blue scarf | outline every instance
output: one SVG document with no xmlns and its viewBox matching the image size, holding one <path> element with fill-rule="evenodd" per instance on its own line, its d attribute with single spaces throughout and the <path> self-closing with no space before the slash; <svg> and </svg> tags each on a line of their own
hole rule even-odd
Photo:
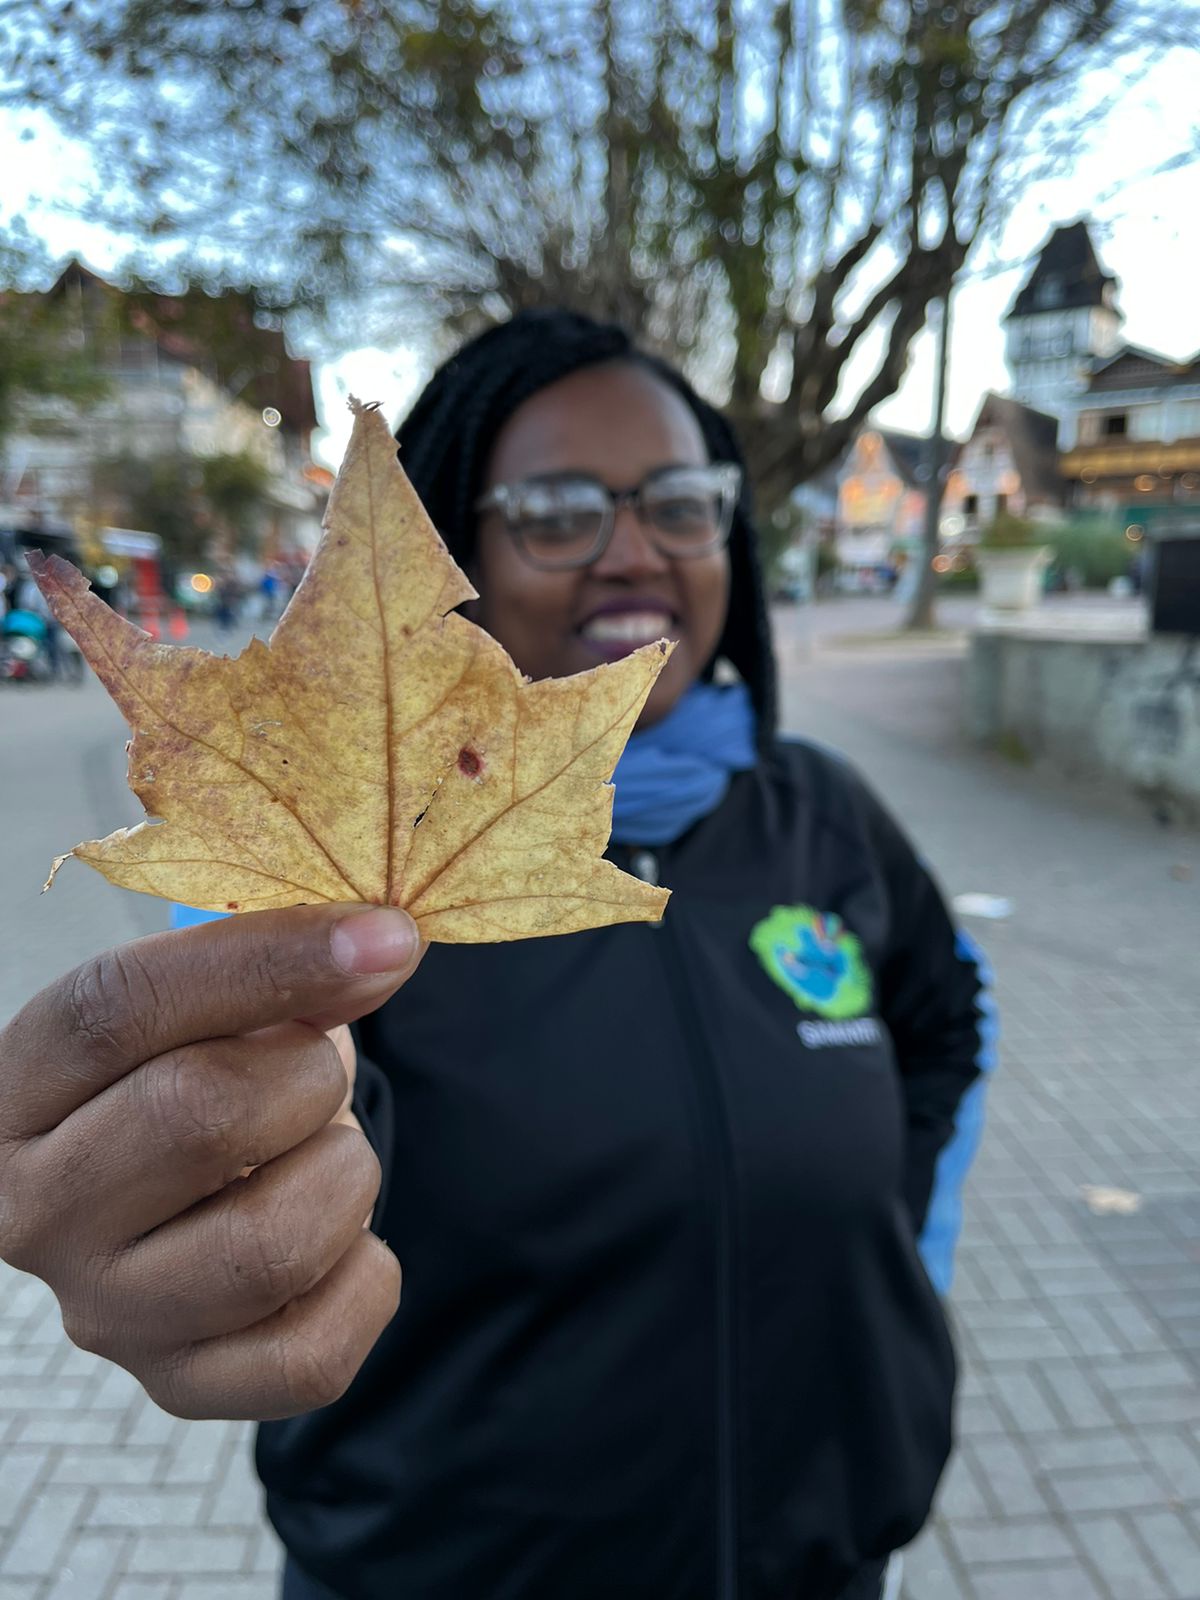
<svg viewBox="0 0 1200 1600">
<path fill-rule="evenodd" d="M 660 722 L 631 736 L 614 772 L 615 795 L 612 836 L 616 842 L 651 846 L 672 842 L 720 803 L 734 773 L 751 769 L 756 763 L 756 721 L 748 689 L 742 684 L 720 686 L 697 682 Z"/>
</svg>

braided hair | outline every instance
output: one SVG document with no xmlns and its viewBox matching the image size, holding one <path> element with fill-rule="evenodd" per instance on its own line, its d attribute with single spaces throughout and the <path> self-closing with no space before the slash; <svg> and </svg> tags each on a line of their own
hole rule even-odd
<svg viewBox="0 0 1200 1600">
<path fill-rule="evenodd" d="M 742 455 L 728 420 L 699 397 L 681 374 L 662 359 L 639 349 L 623 329 L 565 309 L 525 310 L 465 344 L 436 371 L 396 433 L 402 464 L 430 516 L 459 565 L 469 568 L 475 554 L 477 501 L 491 448 L 505 421 L 531 395 L 585 366 L 616 360 L 633 362 L 651 371 L 681 396 L 697 418 L 711 460 L 743 464 Z M 748 486 L 743 488 L 730 533 L 730 597 L 725 627 L 715 655 L 730 661 L 747 685 L 757 714 L 761 744 L 771 741 L 775 717 L 775 668 Z"/>
</svg>

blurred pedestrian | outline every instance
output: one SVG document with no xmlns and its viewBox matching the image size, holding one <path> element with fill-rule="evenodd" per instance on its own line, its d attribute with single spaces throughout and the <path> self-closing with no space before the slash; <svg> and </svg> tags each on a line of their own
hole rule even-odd
<svg viewBox="0 0 1200 1600">
<path fill-rule="evenodd" d="M 230 631 L 236 622 L 241 596 L 241 586 L 234 572 L 228 569 L 219 573 L 215 581 L 215 601 L 214 614 L 217 627 L 223 632 Z"/>
<path fill-rule="evenodd" d="M 45 649 L 50 677 L 58 678 L 60 670 L 60 655 L 61 631 L 56 619 L 40 589 L 30 573 L 23 557 L 19 557 L 18 574 L 14 592 L 15 600 L 9 611 L 18 610 L 39 618 L 42 624 L 41 638 Z"/>
<path fill-rule="evenodd" d="M 0 566 L 0 617 L 14 606 L 18 575 L 16 566 L 10 562 L 2 562 Z"/>
</svg>

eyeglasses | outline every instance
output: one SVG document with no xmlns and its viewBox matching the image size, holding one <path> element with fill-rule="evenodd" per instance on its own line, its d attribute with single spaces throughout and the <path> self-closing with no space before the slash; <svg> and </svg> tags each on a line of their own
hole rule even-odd
<svg viewBox="0 0 1200 1600">
<path fill-rule="evenodd" d="M 555 570 L 585 567 L 599 558 L 611 540 L 619 506 L 630 504 L 657 550 L 670 559 L 692 559 L 720 549 L 728 539 L 742 483 L 742 468 L 729 462 L 699 466 L 675 466 L 658 469 L 633 488 L 613 491 L 594 477 L 575 473 L 553 474 L 495 487 L 476 502 L 476 512 L 498 511 L 522 555 L 536 568 Z"/>
</svg>

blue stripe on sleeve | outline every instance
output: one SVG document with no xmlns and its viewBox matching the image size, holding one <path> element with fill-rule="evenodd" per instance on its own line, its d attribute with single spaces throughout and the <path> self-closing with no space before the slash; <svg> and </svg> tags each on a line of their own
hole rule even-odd
<svg viewBox="0 0 1200 1600">
<path fill-rule="evenodd" d="M 964 1184 L 980 1143 L 984 1127 L 987 1082 L 996 1065 L 999 1030 L 997 1010 L 992 993 L 993 975 L 985 954 L 969 934 L 959 930 L 956 942 L 957 957 L 976 966 L 981 986 L 975 1002 L 979 1013 L 977 1064 L 981 1074 L 965 1092 L 955 1114 L 955 1132 L 938 1157 L 933 1188 L 918 1246 L 925 1268 L 938 1292 L 948 1294 L 953 1282 L 954 1256 L 963 1221 L 962 1196 Z"/>
<path fill-rule="evenodd" d="M 207 911 L 172 903 L 170 915 L 170 928 L 181 929 L 226 918 L 231 913 Z"/>
</svg>

